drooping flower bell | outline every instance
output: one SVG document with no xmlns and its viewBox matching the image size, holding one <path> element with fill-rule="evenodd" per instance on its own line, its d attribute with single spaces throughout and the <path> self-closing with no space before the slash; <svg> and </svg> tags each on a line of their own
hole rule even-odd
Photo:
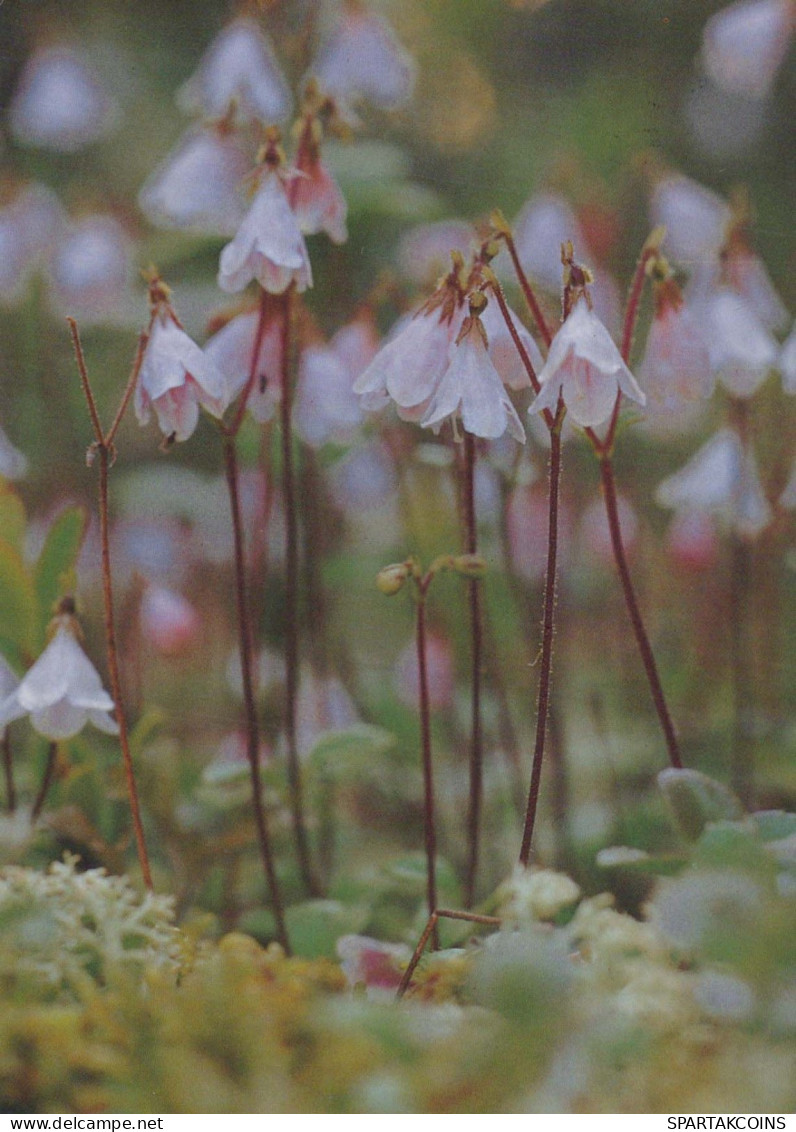
<svg viewBox="0 0 796 1132">
<path fill-rule="evenodd" d="M 648 410 L 653 417 L 660 413 L 676 414 L 696 399 L 709 397 L 713 390 L 714 380 L 704 328 L 685 303 L 674 279 L 670 276 L 654 283 L 655 314 L 648 332 L 645 353 L 638 370 L 640 380 L 648 398 Z"/>
<path fill-rule="evenodd" d="M 222 30 L 207 50 L 194 74 L 180 89 L 176 98 L 181 109 L 211 118 L 223 118 L 233 102 L 239 115 L 246 119 L 257 119 L 267 124 L 283 121 L 291 110 L 290 92 L 278 66 L 272 47 L 255 22 L 242 18 L 233 21 Z"/>
<path fill-rule="evenodd" d="M 299 144 L 296 160 L 296 170 L 298 174 L 292 182 L 290 193 L 292 206 L 302 232 L 308 236 L 324 231 L 335 244 L 344 243 L 348 237 L 346 222 L 347 210 L 346 201 L 333 175 L 321 157 L 317 135 L 312 128 L 319 125 L 316 121 L 309 124 L 307 130 L 309 137 Z"/>
<path fill-rule="evenodd" d="M 256 341 L 260 328 L 261 311 L 256 307 L 234 316 L 213 333 L 204 346 L 205 354 L 224 376 L 227 384 L 227 395 L 230 403 L 242 393 L 250 378 Z M 284 344 L 282 318 L 266 313 L 266 322 L 261 334 L 259 351 L 255 366 L 255 380 L 249 392 L 246 407 L 254 419 L 260 423 L 270 420 L 281 397 L 281 375 Z"/>
<path fill-rule="evenodd" d="M 777 70 L 787 54 L 796 23 L 792 0 L 738 0 L 715 13 L 706 23 L 703 35 L 702 59 L 709 76 L 724 91 L 753 98 L 764 98 L 771 89 Z"/>
<path fill-rule="evenodd" d="M 51 297 L 57 311 L 77 317 L 82 323 L 115 323 L 128 321 L 133 309 L 130 288 L 132 261 L 132 244 L 121 223 L 112 215 L 92 214 L 81 218 L 72 225 L 55 247 L 49 265 Z"/>
<path fill-rule="evenodd" d="M 778 344 L 743 297 L 727 289 L 722 289 L 709 298 L 700 312 L 704 320 L 711 367 L 717 379 L 735 396 L 748 397 L 755 393 L 770 372 L 777 364 L 780 350 Z"/>
<path fill-rule="evenodd" d="M 70 599 L 63 599 L 61 610 L 50 625 L 51 639 L 43 652 L 12 692 L 0 705 L 0 728 L 28 714 L 35 730 L 52 741 L 68 739 L 77 734 L 89 721 L 100 730 L 110 734 L 118 733 L 118 724 L 109 714 L 114 708 L 114 701 L 102 686 L 101 678 L 78 642 L 79 628 L 73 614 L 74 606 Z"/>
<path fill-rule="evenodd" d="M 17 141 L 25 145 L 41 147 L 64 153 L 73 153 L 105 136 L 115 124 L 118 115 L 116 103 L 98 82 L 81 56 L 69 47 L 62 45 L 38 49 L 27 61 L 9 110 L 11 132 Z"/>
<path fill-rule="evenodd" d="M 345 444 L 352 440 L 362 421 L 362 407 L 353 389 L 353 383 L 376 354 L 378 342 L 373 315 L 366 309 L 336 333 L 328 345 L 310 345 L 303 350 L 300 361 L 293 416 L 294 429 L 310 447 L 319 447 L 328 442 Z"/>
<path fill-rule="evenodd" d="M 216 417 L 221 417 L 227 406 L 229 397 L 225 378 L 215 364 L 181 327 L 170 301 L 170 291 L 158 277 L 150 279 L 149 292 L 152 313 L 149 328 L 149 337 L 136 384 L 134 403 L 137 418 L 142 425 L 148 424 L 152 408 L 167 442 L 188 440 L 198 424 L 200 404 Z"/>
<path fill-rule="evenodd" d="M 258 186 L 248 211 L 232 241 L 221 251 L 217 285 L 227 293 L 236 293 L 256 279 L 266 291 L 280 295 L 293 283 L 299 293 L 312 286 L 312 273 L 305 241 L 288 195 L 290 178 L 283 168 L 284 160 L 277 133 L 272 131 L 263 151 L 261 163 L 256 171 Z"/>
<path fill-rule="evenodd" d="M 540 412 L 545 409 L 555 412 L 560 394 L 572 419 L 583 427 L 594 427 L 608 420 L 613 411 L 617 396 L 620 392 L 643 406 L 646 402 L 645 395 L 636 382 L 605 327 L 590 307 L 587 295 L 581 294 L 576 299 L 571 311 L 554 338 L 544 366 L 538 376 L 542 389 L 530 407 L 529 412 Z"/>
<path fill-rule="evenodd" d="M 449 348 L 448 364 L 421 421 L 424 427 L 436 427 L 449 418 L 455 423 L 460 418 L 466 431 L 472 435 L 495 440 L 507 431 L 522 444 L 525 440 L 525 431 L 488 351 L 488 338 L 479 314 L 485 307 L 487 299 L 481 292 L 475 292 L 470 300 L 470 314 L 464 321 L 454 344 Z"/>
<path fill-rule="evenodd" d="M 665 227 L 666 233 L 663 248 L 669 258 L 679 264 L 690 267 L 706 260 L 715 260 L 724 244 L 728 224 L 731 218 L 730 207 L 716 193 L 693 180 L 680 174 L 669 174 L 661 178 L 654 187 L 650 208 L 652 227 Z"/>
</svg>

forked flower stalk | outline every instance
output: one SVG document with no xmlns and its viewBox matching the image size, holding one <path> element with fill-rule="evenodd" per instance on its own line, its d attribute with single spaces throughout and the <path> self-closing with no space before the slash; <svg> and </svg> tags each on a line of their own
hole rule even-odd
<svg viewBox="0 0 796 1132">
<path fill-rule="evenodd" d="M 115 627 L 113 587 L 110 554 L 108 489 L 108 473 L 115 457 L 114 441 L 124 413 L 135 388 L 146 345 L 146 335 L 141 335 L 132 369 L 119 409 L 107 434 L 103 432 L 88 374 L 76 322 L 68 318 L 81 383 L 96 439 L 89 450 L 89 461 L 96 455 L 99 465 L 99 483 L 98 494 L 106 645 L 111 692 L 114 703 L 138 857 L 145 885 L 151 890 L 153 886 L 141 815 L 126 718 L 123 704 Z"/>
</svg>

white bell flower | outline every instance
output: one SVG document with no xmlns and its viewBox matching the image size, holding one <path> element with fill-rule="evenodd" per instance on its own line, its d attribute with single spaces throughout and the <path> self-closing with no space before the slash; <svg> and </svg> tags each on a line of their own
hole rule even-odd
<svg viewBox="0 0 796 1132">
<path fill-rule="evenodd" d="M 73 153 L 106 135 L 117 122 L 118 108 L 115 102 L 99 84 L 80 55 L 64 45 L 37 49 L 26 64 L 9 110 L 11 133 L 23 145 L 42 147 L 65 153 Z"/>
<path fill-rule="evenodd" d="M 788 51 L 790 39 L 796 25 L 791 0 L 739 0 L 711 16 L 704 28 L 702 56 L 706 71 L 719 88 L 727 92 L 760 99 L 769 93 L 777 71 Z"/>
<path fill-rule="evenodd" d="M 530 407 L 529 412 L 540 412 L 545 409 L 555 412 L 560 393 L 573 420 L 583 427 L 593 427 L 606 421 L 611 416 L 619 391 L 643 406 L 646 398 L 621 356 L 609 333 L 581 296 L 553 339 L 545 365 L 538 376 L 542 389 Z"/>
<path fill-rule="evenodd" d="M 89 721 L 100 730 L 110 734 L 118 733 L 118 725 L 109 713 L 114 707 L 114 701 L 102 686 L 100 676 L 78 643 L 65 619 L 58 627 L 51 641 L 14 690 L 0 704 L 0 730 L 15 719 L 28 715 L 35 730 L 52 741 L 68 739 L 77 734 Z"/>
</svg>

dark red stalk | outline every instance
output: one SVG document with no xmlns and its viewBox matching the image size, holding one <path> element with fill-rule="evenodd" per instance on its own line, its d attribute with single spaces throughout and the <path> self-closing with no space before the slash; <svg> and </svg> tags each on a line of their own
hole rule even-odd
<svg viewBox="0 0 796 1132">
<path fill-rule="evenodd" d="M 14 813 L 16 806 L 16 796 L 13 772 L 13 761 L 9 735 L 7 730 L 0 741 L 2 748 L 2 758 L 3 762 L 7 810 L 9 814 Z"/>
<path fill-rule="evenodd" d="M 550 432 L 551 447 L 550 453 L 548 542 L 542 628 L 542 645 L 537 706 L 537 720 L 534 753 L 526 814 L 519 859 L 522 866 L 527 866 L 529 862 L 540 788 L 550 695 L 557 577 L 558 515 L 561 466 L 561 427 L 564 417 L 563 404 L 560 397 L 553 427 Z"/>
<path fill-rule="evenodd" d="M 509 231 L 501 232 L 506 245 L 526 302 L 546 346 L 548 350 L 553 340 L 553 334 L 547 324 L 546 320 L 528 279 L 520 262 L 513 237 Z"/>
<path fill-rule="evenodd" d="M 421 752 L 424 788 L 424 829 L 427 870 L 427 900 L 430 916 L 434 913 L 436 906 L 436 838 L 430 719 L 430 700 L 429 696 L 426 651 L 426 595 L 431 579 L 428 575 L 418 583 L 416 623 L 416 641 L 419 681 L 419 698 L 421 733 Z M 433 951 L 439 948 L 438 932 L 435 924 L 431 930 Z"/>
<path fill-rule="evenodd" d="M 469 794 L 467 824 L 468 854 L 465 884 L 465 907 L 470 908 L 474 903 L 479 855 L 479 845 L 483 788 L 483 746 L 481 712 L 482 632 L 479 583 L 478 579 L 469 579 L 468 587 L 471 639 L 471 737 L 469 768 Z M 477 554 L 477 524 L 474 495 L 476 459 L 475 438 L 465 431 L 464 442 L 464 493 L 465 551 L 469 554 Z"/>
<path fill-rule="evenodd" d="M 619 520 L 615 480 L 610 455 L 603 453 L 600 460 L 601 477 L 614 557 L 619 573 L 626 604 L 654 703 L 664 735 L 671 765 L 676 768 L 683 768 L 674 727 L 669 713 L 652 650 L 639 609 L 625 553 Z"/>
<path fill-rule="evenodd" d="M 400 983 L 396 997 L 401 999 L 410 985 L 412 977 L 415 971 L 429 940 L 438 929 L 438 921 L 442 918 L 473 923 L 481 925 L 499 927 L 502 922 L 500 918 L 471 912 L 446 909 L 436 909 L 431 914 Z"/>
<path fill-rule="evenodd" d="M 98 490 L 105 630 L 109 676 L 116 717 L 138 857 L 145 885 L 151 890 L 153 886 L 141 815 L 126 718 L 122 697 L 114 614 L 114 603 L 110 554 L 108 473 L 115 456 L 113 443 L 124 412 L 134 391 L 143 358 L 146 341 L 145 335 L 140 336 L 136 356 L 119 409 L 107 436 L 103 431 L 89 379 L 76 322 L 70 318 L 69 325 L 82 386 L 95 436 L 92 450 L 99 459 L 99 485 Z"/>
<path fill-rule="evenodd" d="M 41 813 L 53 779 L 57 758 L 58 744 L 52 741 L 49 746 L 43 775 L 39 790 L 34 801 L 31 814 L 31 824 L 35 824 Z"/>
</svg>

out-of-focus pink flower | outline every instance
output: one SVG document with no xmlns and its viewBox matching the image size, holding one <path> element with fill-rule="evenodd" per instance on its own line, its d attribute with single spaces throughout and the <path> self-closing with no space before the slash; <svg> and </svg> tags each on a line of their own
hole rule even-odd
<svg viewBox="0 0 796 1132">
<path fill-rule="evenodd" d="M 762 99 L 769 93 L 777 71 L 788 51 L 796 20 L 791 0 L 739 0 L 711 16 L 704 28 L 702 56 L 706 70 L 715 83 L 725 91 Z"/>
<path fill-rule="evenodd" d="M 198 423 L 200 404 L 215 416 L 221 417 L 228 403 L 228 392 L 225 378 L 215 364 L 181 328 L 168 301 L 162 297 L 163 293 L 156 288 L 148 340 L 135 389 L 135 411 L 141 425 L 148 423 L 153 407 L 161 430 L 169 440 L 184 441 L 192 435 Z"/>
<path fill-rule="evenodd" d="M 725 428 L 720 430 L 701 448 L 682 469 L 663 481 L 657 489 L 656 498 L 660 505 L 677 510 L 700 510 L 719 515 L 742 537 L 753 539 L 768 525 L 772 517 L 772 512 L 762 489 L 754 454 L 733 429 Z"/>
<path fill-rule="evenodd" d="M 22 188 L 5 207 L 0 208 L 0 301 L 7 303 L 16 301 L 21 295 L 31 272 L 49 253 L 65 224 L 63 209 L 54 193 L 41 184 L 32 183 Z"/>
<path fill-rule="evenodd" d="M 201 626 L 200 615 L 187 599 L 177 592 L 163 586 L 151 584 L 146 589 L 142 597 L 139 613 L 139 623 L 143 638 L 164 656 L 176 656 L 184 652 L 197 641 Z"/>
<path fill-rule="evenodd" d="M 354 935 L 339 937 L 336 946 L 342 969 L 350 987 L 364 986 L 370 994 L 394 997 L 395 991 L 399 985 L 410 956 L 410 950 L 406 945 L 385 943 L 369 937 Z"/>
<path fill-rule="evenodd" d="M 249 209 L 232 241 L 222 250 L 218 278 L 219 288 L 230 293 L 238 292 L 255 278 L 266 291 L 277 294 L 283 293 L 293 282 L 300 293 L 312 285 L 312 274 L 307 248 L 296 217 L 291 207 L 282 174 L 278 170 L 265 168 L 260 173 L 260 183 Z"/>
<path fill-rule="evenodd" d="M 790 316 L 784 304 L 776 291 L 764 264 L 759 256 L 752 251 L 745 249 L 732 249 L 724 259 L 723 266 L 728 285 L 746 301 L 766 329 L 770 331 L 780 331 L 788 325 Z"/>
<path fill-rule="evenodd" d="M 335 353 L 348 368 L 354 379 L 358 378 L 373 359 L 378 351 L 380 342 L 379 336 L 372 311 L 368 308 L 363 308 L 347 323 L 336 332 L 330 344 Z"/>
<path fill-rule="evenodd" d="M 368 529 L 368 538 L 374 538 L 374 523 L 370 520 L 375 510 L 380 518 L 390 514 L 390 508 L 395 503 L 397 482 L 394 464 L 389 452 L 382 444 L 372 443 L 364 446 L 356 445 L 343 460 L 336 462 L 330 470 L 329 484 L 335 503 L 350 516 L 364 519 Z"/>
<path fill-rule="evenodd" d="M 359 401 L 352 389 L 352 372 L 331 346 L 316 345 L 305 348 L 301 355 L 293 416 L 293 426 L 300 437 L 314 449 L 328 442 L 346 444 L 352 440 L 363 418 Z"/>
<path fill-rule="evenodd" d="M 415 69 L 412 61 L 383 20 L 359 3 L 350 2 L 345 5 L 340 21 L 322 47 L 310 71 L 323 93 L 335 99 L 343 110 L 362 99 L 382 109 L 395 109 L 410 100 L 414 84 Z"/>
<path fill-rule="evenodd" d="M 174 151 L 165 158 L 150 176 L 140 191 L 137 202 L 149 221 L 157 227 L 187 229 L 215 235 L 233 236 L 244 218 L 245 210 L 240 191 L 241 185 L 252 164 L 252 157 L 241 137 L 224 123 L 191 129 L 182 138 Z"/>
<path fill-rule="evenodd" d="M 21 478 L 27 470 L 28 466 L 27 458 L 11 442 L 2 428 L 0 426 L 0 477 L 10 480 L 15 480 Z"/>
<path fill-rule="evenodd" d="M 755 392 L 778 362 L 780 350 L 778 343 L 764 326 L 748 303 L 739 295 L 729 290 L 720 290 L 710 297 L 698 312 L 704 320 L 705 332 L 713 374 L 730 392 L 739 397 L 749 397 Z"/>
<path fill-rule="evenodd" d="M 667 230 L 662 248 L 672 260 L 689 267 L 705 260 L 715 261 L 726 239 L 727 226 L 731 218 L 730 208 L 717 194 L 687 177 L 675 174 L 662 178 L 653 189 L 650 211 L 653 227 L 662 226 Z"/>
<path fill-rule="evenodd" d="M 255 22 L 241 17 L 226 26 L 213 41 L 202 58 L 196 72 L 179 90 L 177 100 L 182 109 L 211 118 L 220 118 L 226 115 L 232 103 L 240 116 L 246 119 L 257 119 L 267 124 L 283 121 L 292 109 L 290 92 L 278 66 L 272 47 Z"/>
<path fill-rule="evenodd" d="M 433 283 L 449 268 L 451 251 L 459 251 L 465 259 L 470 255 L 476 240 L 476 233 L 470 224 L 456 220 L 446 220 L 417 226 L 406 232 L 399 242 L 396 257 L 400 271 L 409 280 L 419 285 Z"/>
<path fill-rule="evenodd" d="M 561 246 L 568 241 L 572 242 L 582 260 L 590 262 L 593 258 L 582 230 L 572 209 L 564 198 L 552 193 L 541 193 L 531 198 L 524 206 L 514 222 L 515 243 L 520 260 L 526 272 L 549 290 L 555 292 L 560 291 L 562 280 Z"/>
<path fill-rule="evenodd" d="M 676 511 L 669 526 L 666 537 L 666 550 L 673 562 L 684 570 L 701 571 L 710 569 L 716 564 L 719 554 L 719 540 L 714 520 L 708 512 L 697 509 L 686 509 Z"/>
<path fill-rule="evenodd" d="M 296 740 L 299 753 L 303 756 L 308 755 L 317 740 L 325 731 L 345 729 L 359 722 L 360 718 L 351 698 L 338 677 L 321 677 L 308 668 L 302 668 L 298 694 Z"/>
<path fill-rule="evenodd" d="M 783 386 L 786 392 L 796 395 L 796 325 L 782 346 L 779 363 L 783 379 Z"/>
<path fill-rule="evenodd" d="M 131 303 L 130 286 L 132 267 L 131 243 L 123 227 L 114 217 L 106 215 L 88 215 L 73 223 L 54 249 L 49 266 L 52 299 L 56 310 L 75 317 L 84 324 L 128 320 Z"/>
<path fill-rule="evenodd" d="M 62 620 L 49 644 L 12 692 L 0 705 L 0 729 L 10 722 L 28 714 L 35 730 L 52 741 L 67 739 L 75 735 L 89 722 L 106 733 L 116 734 L 119 726 L 109 713 L 114 707 L 114 701 L 103 688 L 100 677 L 79 644 L 66 618 Z"/>
<path fill-rule="evenodd" d="M 605 565 L 613 562 L 613 549 L 609 524 L 603 499 L 596 499 L 586 509 L 581 516 L 579 528 L 579 545 Z M 632 557 L 637 546 L 639 527 L 637 515 L 631 504 L 625 497 L 619 496 L 617 502 L 619 525 L 625 550 L 628 557 Z"/>
<path fill-rule="evenodd" d="M 465 322 L 456 341 L 450 346 L 448 364 L 431 399 L 427 410 L 420 423 L 425 427 L 435 427 L 450 418 L 454 423 L 460 418 L 466 431 L 475 436 L 493 439 L 502 435 L 507 429 L 513 437 L 521 443 L 525 442 L 525 431 L 488 352 L 486 334 L 478 317 L 471 315 Z"/>
<path fill-rule="evenodd" d="M 646 399 L 605 327 L 590 308 L 585 298 L 581 297 L 553 339 L 547 359 L 539 377 L 541 391 L 530 407 L 530 412 L 540 412 L 546 408 L 555 413 L 560 393 L 569 412 L 575 422 L 583 427 L 593 427 L 606 421 L 611 416 L 619 391 L 644 406 Z"/>
<path fill-rule="evenodd" d="M 291 204 L 301 231 L 308 235 L 325 232 L 333 242 L 339 244 L 345 242 L 348 236 L 346 224 L 347 208 L 345 199 L 333 175 L 313 146 L 300 148 L 296 164 L 297 174 L 291 185 Z"/>
<path fill-rule="evenodd" d="M 230 403 L 240 395 L 249 380 L 260 316 L 260 311 L 256 308 L 233 317 L 206 342 L 204 348 L 205 354 L 225 377 L 227 384 L 227 395 Z M 281 398 L 281 377 L 283 346 L 282 319 L 273 317 L 268 319 L 262 337 L 257 363 L 255 380 L 247 401 L 247 409 L 255 420 L 262 423 L 271 419 Z"/>
<path fill-rule="evenodd" d="M 66 46 L 39 48 L 27 61 L 9 110 L 11 132 L 19 143 L 71 154 L 106 135 L 115 125 L 119 111 L 114 101 L 102 87 L 79 54 Z"/>
<path fill-rule="evenodd" d="M 542 484 L 522 484 L 513 490 L 507 504 L 506 520 L 511 567 L 515 573 L 531 582 L 536 583 L 543 581 L 546 574 L 549 524 L 549 498 L 546 486 Z M 572 535 L 572 516 L 566 503 L 562 498 L 559 502 L 558 567 L 560 573 L 566 572 L 571 557 Z"/>
<path fill-rule="evenodd" d="M 480 315 L 487 338 L 489 355 L 504 385 L 513 390 L 520 390 L 530 388 L 530 379 L 515 344 L 512 336 L 497 302 L 489 302 Z M 509 307 L 509 313 L 514 327 L 528 355 L 537 376 L 543 367 L 543 359 L 534 339 L 516 314 Z"/>
<path fill-rule="evenodd" d="M 678 289 L 671 279 L 660 284 L 656 291 L 656 306 L 655 315 L 649 329 L 644 357 L 638 369 L 639 377 L 647 395 L 647 410 L 653 414 L 660 413 L 677 414 L 688 403 L 696 399 L 709 397 L 713 390 L 714 378 L 703 327 L 683 301 Z"/>
<path fill-rule="evenodd" d="M 430 708 L 435 711 L 449 709 L 453 704 L 455 689 L 455 675 L 452 649 L 449 640 L 435 632 L 429 632 L 426 637 L 426 666 Z M 409 707 L 415 708 L 419 707 L 419 671 L 416 644 L 412 640 L 399 656 L 395 668 L 395 684 L 399 699 Z"/>
</svg>

